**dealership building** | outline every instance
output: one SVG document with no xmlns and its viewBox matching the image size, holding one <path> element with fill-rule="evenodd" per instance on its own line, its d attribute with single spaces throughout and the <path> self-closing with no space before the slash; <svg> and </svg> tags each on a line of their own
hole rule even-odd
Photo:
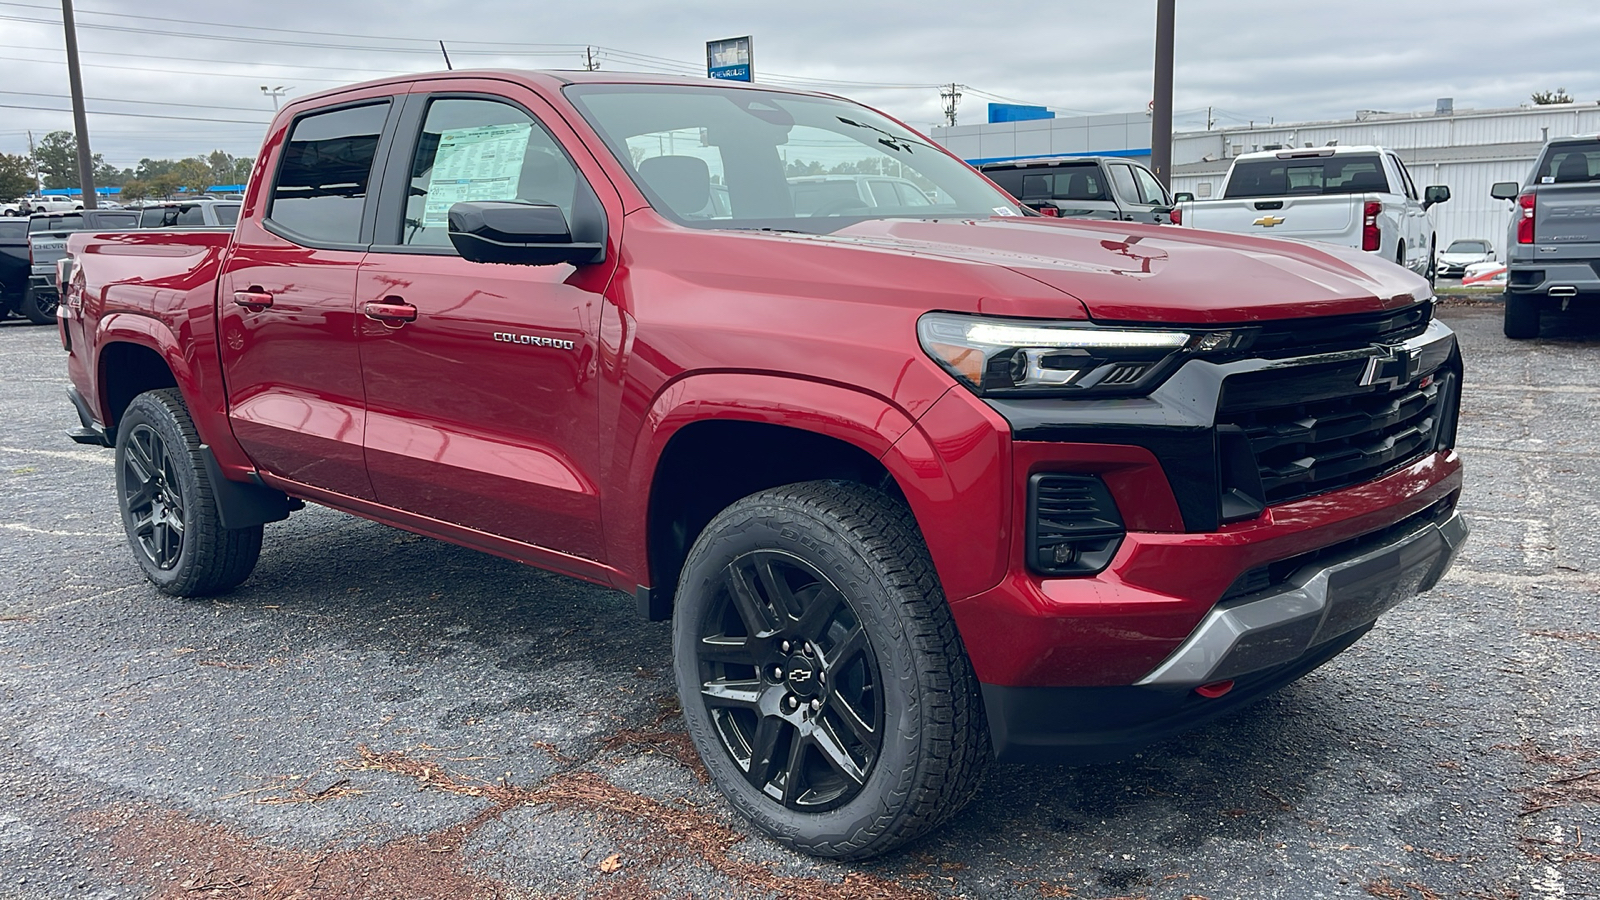
<svg viewBox="0 0 1600 900">
<path fill-rule="evenodd" d="M 1449 99 L 1441 99 L 1433 111 L 1418 113 L 1359 111 L 1353 119 L 1231 127 L 1174 134 L 1172 190 L 1193 192 L 1197 198 L 1217 197 L 1233 156 L 1264 149 L 1362 145 L 1380 145 L 1397 151 L 1419 186 L 1441 184 L 1451 187 L 1452 200 L 1432 210 L 1442 248 L 1457 238 L 1487 238 L 1502 256 L 1510 204 L 1490 198 L 1490 186 L 1497 181 L 1524 181 L 1546 138 L 1600 132 L 1600 104 L 1589 102 L 1486 110 L 1456 109 Z M 1050 118 L 1044 109 L 993 104 L 990 117 L 1011 120 L 931 129 L 931 136 L 961 158 L 976 163 L 1032 158 L 1104 155 L 1132 158 L 1149 164 L 1151 123 L 1147 113 Z"/>
</svg>

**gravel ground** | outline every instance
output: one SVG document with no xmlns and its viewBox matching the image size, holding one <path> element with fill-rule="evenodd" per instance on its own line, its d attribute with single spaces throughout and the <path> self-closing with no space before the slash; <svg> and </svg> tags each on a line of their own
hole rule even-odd
<svg viewBox="0 0 1600 900">
<path fill-rule="evenodd" d="M 315 507 L 269 527 L 260 567 L 243 588 L 213 602 L 173 601 L 147 586 L 125 548 L 113 503 L 111 451 L 73 446 L 62 434 L 73 423 L 55 330 L 7 323 L 0 333 L 0 763 L 0 898 L 535 897 L 766 897 L 1531 898 L 1600 897 L 1600 623 L 1595 612 L 1600 563 L 1600 325 L 1551 322 L 1543 340 L 1511 344 L 1499 335 L 1498 306 L 1471 303 L 1444 311 L 1466 346 L 1468 375 L 1461 444 L 1470 471 L 1464 505 L 1476 530 L 1457 568 L 1440 588 L 1393 611 L 1352 650 L 1270 700 L 1119 764 L 1087 768 L 999 767 L 963 816 L 907 851 L 865 864 L 837 865 L 797 856 L 749 833 L 701 778 L 672 700 L 667 625 L 638 622 L 629 597 Z"/>
</svg>

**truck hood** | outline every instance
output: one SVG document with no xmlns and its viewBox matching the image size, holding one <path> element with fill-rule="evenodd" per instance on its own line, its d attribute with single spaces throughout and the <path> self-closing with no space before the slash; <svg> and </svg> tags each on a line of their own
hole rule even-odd
<svg viewBox="0 0 1600 900">
<path fill-rule="evenodd" d="M 1195 324 L 1234 323 L 1372 312 L 1406 306 L 1430 294 L 1427 282 L 1404 269 L 1361 252 L 1330 245 L 1201 231 L 1182 227 L 1026 217 L 999 217 L 987 220 L 872 220 L 808 239 L 999 265 L 1049 286 L 1081 302 L 1093 320 Z M 982 298 L 982 311 L 1001 315 L 1038 316 L 1040 312 L 1001 297 Z"/>
</svg>

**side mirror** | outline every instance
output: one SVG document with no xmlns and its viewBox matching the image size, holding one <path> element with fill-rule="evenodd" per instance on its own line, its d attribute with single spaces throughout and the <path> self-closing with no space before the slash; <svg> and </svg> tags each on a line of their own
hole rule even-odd
<svg viewBox="0 0 1600 900">
<path fill-rule="evenodd" d="M 448 212 L 448 234 L 455 248 L 463 258 L 475 262 L 524 265 L 587 264 L 601 261 L 604 257 L 604 242 L 576 241 L 561 209 L 557 206 L 523 201 L 476 201 L 452 204 Z"/>
<path fill-rule="evenodd" d="M 1491 190 L 1491 196 L 1496 199 L 1507 200 L 1514 200 L 1518 197 L 1520 185 L 1516 182 L 1499 182 L 1493 184 Z"/>
<path fill-rule="evenodd" d="M 1195 198 L 1194 194 L 1190 192 L 1178 192 L 1174 194 L 1174 203 L 1180 203 L 1193 202 Z"/>
<path fill-rule="evenodd" d="M 1442 185 L 1433 185 L 1425 188 L 1424 195 L 1424 207 L 1425 209 L 1434 205 L 1446 202 L 1450 199 L 1451 195 L 1449 187 Z"/>
</svg>

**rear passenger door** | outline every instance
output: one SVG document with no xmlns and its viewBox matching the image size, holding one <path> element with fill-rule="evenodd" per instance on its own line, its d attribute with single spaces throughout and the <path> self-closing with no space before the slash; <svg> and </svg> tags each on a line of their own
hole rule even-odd
<svg viewBox="0 0 1600 900">
<path fill-rule="evenodd" d="M 230 419 L 236 437 L 258 467 L 270 475 L 348 497 L 372 500 L 362 444 L 365 416 L 355 308 L 356 275 L 371 239 L 376 187 L 398 102 L 382 94 L 308 111 L 292 119 L 286 130 L 268 138 L 272 179 L 253 189 L 219 281 L 218 305 Z"/>
<path fill-rule="evenodd" d="M 357 297 L 361 308 L 404 309 L 410 320 L 362 317 L 359 328 L 367 405 L 366 459 L 379 503 L 570 556 L 599 560 L 602 548 L 597 480 L 597 337 L 603 292 L 616 265 L 615 251 L 597 265 L 489 265 L 460 258 L 447 235 L 447 216 L 452 199 L 537 201 L 557 205 L 571 222 L 575 203 L 602 203 L 614 248 L 621 229 L 621 201 L 564 122 L 532 90 L 493 80 L 451 80 L 420 84 L 409 99 L 384 190 L 376 243 L 361 269 Z"/>
<path fill-rule="evenodd" d="M 1406 267 L 1419 274 L 1424 274 L 1429 256 L 1432 233 L 1431 221 L 1427 213 L 1422 207 L 1422 197 L 1403 163 L 1396 154 L 1388 153 L 1390 163 L 1398 176 L 1398 182 L 1394 182 L 1403 196 L 1404 212 L 1402 218 L 1401 233 L 1406 242 Z"/>
</svg>

